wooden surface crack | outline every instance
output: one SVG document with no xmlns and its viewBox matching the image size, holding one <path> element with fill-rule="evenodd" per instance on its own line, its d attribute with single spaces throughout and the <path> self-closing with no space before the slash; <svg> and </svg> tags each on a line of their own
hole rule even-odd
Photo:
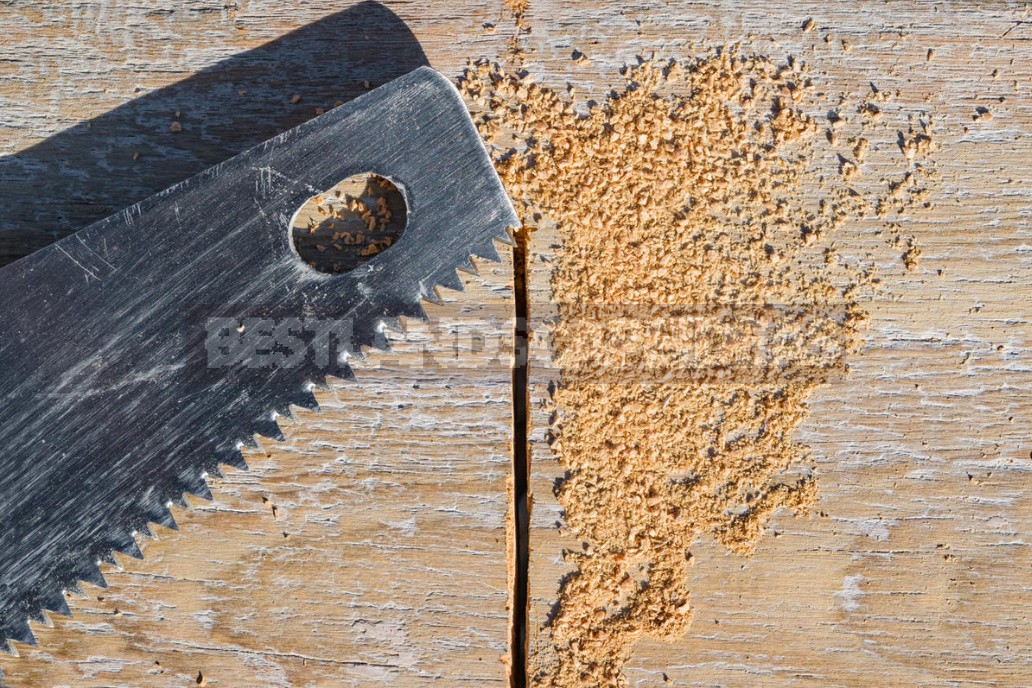
<svg viewBox="0 0 1032 688">
<path fill-rule="evenodd" d="M 513 253 L 515 318 L 514 337 L 513 390 L 513 502 L 512 509 L 514 542 L 511 605 L 510 654 L 511 658 L 510 688 L 527 688 L 527 657 L 528 639 L 530 535 L 529 530 L 530 497 L 529 490 L 530 453 L 528 440 L 529 422 L 529 298 L 527 286 L 527 251 L 529 230 L 525 227 L 516 234 Z"/>
</svg>

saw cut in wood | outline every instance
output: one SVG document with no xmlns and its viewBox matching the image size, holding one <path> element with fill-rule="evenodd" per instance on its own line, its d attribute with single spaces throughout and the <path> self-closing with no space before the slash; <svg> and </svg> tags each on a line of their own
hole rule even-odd
<svg viewBox="0 0 1032 688">
<path fill-rule="evenodd" d="M 330 376 L 351 377 L 348 358 L 361 355 L 363 347 L 386 347 L 383 331 L 402 317 L 426 318 L 420 300 L 435 300 L 435 287 L 463 288 L 455 269 L 471 268 L 470 255 L 498 260 L 493 241 L 506 239 L 518 220 L 457 91 L 430 68 L 422 68 L 0 270 L 0 311 L 6 324 L 0 338 L 0 388 L 5 424 L 4 452 L 0 462 L 0 641 L 11 651 L 10 642 L 35 643 L 29 621 L 43 620 L 45 611 L 69 614 L 64 595 L 81 581 L 105 585 L 98 566 L 118 552 L 141 557 L 134 538 L 152 523 L 175 528 L 169 507 L 187 493 L 210 497 L 205 479 L 223 464 L 245 468 L 240 448 L 256 435 L 282 438 L 276 419 L 295 406 L 314 408 L 313 389 Z M 360 172 L 380 175 L 399 188 L 408 210 L 404 233 L 391 247 L 346 273 L 327 274 L 301 260 L 290 238 L 294 214 L 308 200 Z"/>
</svg>

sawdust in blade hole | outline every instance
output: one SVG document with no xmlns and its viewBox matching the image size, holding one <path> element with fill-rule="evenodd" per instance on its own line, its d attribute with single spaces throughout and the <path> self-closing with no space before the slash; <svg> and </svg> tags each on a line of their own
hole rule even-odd
<svg viewBox="0 0 1032 688">
<path fill-rule="evenodd" d="M 625 686 L 622 668 L 635 641 L 645 636 L 675 640 L 688 630 L 694 614 L 687 585 L 693 541 L 708 535 L 736 554 L 750 554 L 775 510 L 811 513 L 818 490 L 805 447 L 793 439 L 814 389 L 846 371 L 848 357 L 859 349 L 868 315 L 864 302 L 880 288 L 875 256 L 840 253 L 835 237 L 855 222 L 880 222 L 893 269 L 916 269 L 919 247 L 904 231 L 909 213 L 927 204 L 936 179 L 932 161 L 934 121 L 890 104 L 898 95 L 872 92 L 824 103 L 806 66 L 791 58 L 779 63 L 736 46 L 723 46 L 682 64 L 645 62 L 627 70 L 625 89 L 585 111 L 554 90 L 485 62 L 471 64 L 460 84 L 510 194 L 522 209 L 524 226 L 553 221 L 563 242 L 550 282 L 558 318 L 550 333 L 560 377 L 553 402 L 552 448 L 567 473 L 557 492 L 568 532 L 583 545 L 564 554 L 575 570 L 561 584 L 557 608 L 531 668 L 534 686 Z M 897 172 L 867 180 L 870 159 L 880 156 L 879 168 Z"/>
<path fill-rule="evenodd" d="M 325 192 L 310 199 L 295 214 L 291 230 L 293 244 L 300 258 L 315 269 L 329 273 L 347 272 L 367 262 L 392 246 L 404 232 L 407 216 L 405 201 L 400 191 L 391 181 L 377 175 L 361 174 L 344 180 Z"/>
</svg>

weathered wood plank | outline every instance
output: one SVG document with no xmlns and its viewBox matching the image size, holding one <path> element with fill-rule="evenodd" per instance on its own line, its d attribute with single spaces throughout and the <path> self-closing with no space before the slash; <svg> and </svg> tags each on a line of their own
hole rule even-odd
<svg viewBox="0 0 1032 688">
<path fill-rule="evenodd" d="M 821 91 L 863 93 L 871 81 L 884 91 L 901 90 L 903 103 L 939 119 L 935 164 L 943 177 L 932 210 L 914 214 L 909 224 L 925 255 L 917 271 L 908 274 L 899 262 L 882 262 L 885 294 L 869 304 L 872 318 L 862 353 L 851 361 L 852 372 L 813 396 L 799 438 L 812 448 L 821 491 L 818 507 L 828 518 L 799 519 L 778 513 L 752 558 L 734 557 L 709 540 L 696 543 L 690 588 L 696 617 L 688 636 L 673 644 L 647 639 L 637 644 L 624 674 L 632 686 L 692 686 L 1027 685 L 1032 675 L 1032 647 L 1028 640 L 1028 533 L 1032 520 L 1028 489 L 1032 377 L 1026 362 L 1032 333 L 1025 303 L 1032 276 L 1028 252 L 1031 164 L 1027 10 L 1018 6 L 914 3 L 635 3 L 607 4 L 536 2 L 530 7 L 527 69 L 549 85 L 570 82 L 597 98 L 620 81 L 616 69 L 636 56 L 691 57 L 690 45 L 745 40 L 773 55 L 797 55 L 815 68 Z M 548 367 L 548 322 L 536 319 L 534 396 L 531 660 L 548 652 L 547 623 L 563 573 L 561 549 L 581 547 L 557 530 L 563 514 L 551 491 L 564 472 L 545 441 L 548 389 L 558 373 Z M 552 313 L 548 279 L 561 239 L 545 222 L 531 241 L 531 313 Z M 840 233 L 839 249 L 857 256 L 884 243 L 876 223 L 861 223 Z M 569 65 L 572 47 L 589 55 L 589 64 Z M 994 118 L 972 121 L 978 106 L 990 107 Z M 805 34 L 800 27 L 811 16 L 816 27 Z"/>
<path fill-rule="evenodd" d="M 248 458 L 252 468 L 213 482 L 214 500 L 177 513 L 180 532 L 159 530 L 158 540 L 141 542 L 145 560 L 124 560 L 124 571 L 107 571 L 109 590 L 86 587 L 88 597 L 69 599 L 74 618 L 54 617 L 54 629 L 36 628 L 40 648 L 21 648 L 21 657 L 0 659 L 6 682 L 13 686 L 252 686 L 477 685 L 505 685 L 508 632 L 508 548 L 506 528 L 510 458 L 511 259 L 504 246 L 502 264 L 482 263 L 480 276 L 466 276 L 466 294 L 444 293 L 445 305 L 428 307 L 430 324 L 410 323 L 407 334 L 394 336 L 395 350 L 356 365 L 360 383 L 338 383 L 320 396 L 321 414 L 302 412 L 284 427 L 287 444 L 266 443 Z M 395 14 L 375 4 L 219 2 L 123 4 L 115 2 L 9 3 L 0 17 L 5 57 L 0 63 L 0 141 L 5 261 L 182 179 L 346 99 L 429 61 L 449 74 L 458 74 L 465 59 L 445 38 L 458 19 L 438 7 L 398 8 L 417 20 L 417 38 Z M 497 14 L 478 8 L 460 21 L 469 43 L 504 40 L 484 33 L 482 23 Z"/>
<path fill-rule="evenodd" d="M 640 54 L 679 57 L 694 55 L 693 44 L 753 39 L 772 52 L 798 54 L 825 73 L 821 80 L 831 92 L 862 90 L 872 80 L 939 114 L 946 125 L 936 160 L 943 177 L 935 210 L 910 226 L 922 245 L 925 259 L 916 275 L 904 276 L 897 263 L 885 277 L 890 298 L 873 303 L 867 346 L 848 376 L 810 400 L 811 414 L 800 437 L 814 449 L 827 519 L 801 520 L 778 516 L 751 560 L 726 555 L 708 541 L 697 544 L 692 590 L 697 619 L 689 636 L 675 646 L 642 641 L 626 672 L 634 685 L 692 685 L 1026 685 L 1031 671 L 1025 629 L 1028 554 L 1024 539 L 1032 513 L 1024 495 L 1028 458 L 1028 321 L 1021 304 L 1028 287 L 1029 127 L 1028 11 L 1016 4 L 706 2 L 616 3 L 531 3 L 526 65 L 542 81 L 560 86 L 568 81 L 596 99 L 622 80 L 616 70 Z M 302 9 L 280 0 L 256 0 L 229 7 L 209 2 L 124 6 L 112 2 L 12 4 L 1 19 L 10 59 L 0 63 L 4 154 L 21 151 L 70 126 L 106 113 L 143 93 L 161 88 L 339 10 L 337 3 L 307 3 Z M 214 660 L 213 680 L 270 685 L 336 680 L 367 681 L 368 672 L 401 670 L 315 662 L 289 642 L 217 647 L 203 617 L 215 606 L 189 606 L 209 588 L 260 590 L 225 563 L 222 578 L 196 572 L 218 550 L 245 551 L 263 537 L 278 542 L 283 530 L 260 504 L 264 489 L 233 475 L 241 513 L 192 512 L 175 544 L 151 543 L 147 555 L 187 579 L 179 583 L 130 573 L 140 594 L 116 593 L 160 612 L 163 588 L 181 609 L 186 631 L 125 626 L 138 617 L 113 615 L 109 596 L 93 633 L 45 632 L 40 653 L 3 665 L 38 680 L 63 674 L 72 685 L 177 685 Z M 422 5 L 388 3 L 411 28 L 432 66 L 457 75 L 466 57 L 503 56 L 509 30 L 500 8 L 441 1 Z M 551 465 L 543 434 L 548 418 L 535 416 L 533 607 L 532 644 L 552 602 L 563 569 L 555 524 L 561 518 L 550 492 L 563 467 Z M 154 132 L 154 158 L 141 154 L 137 167 L 116 166 L 110 186 L 167 184 L 169 176 L 155 172 L 154 159 L 171 159 L 180 177 L 209 164 L 199 140 L 180 154 L 162 136 L 177 105 L 166 101 L 135 135 Z M 555 236 L 538 233 L 531 256 L 532 300 L 544 313 Z M 331 105 L 338 92 L 320 98 L 301 80 L 270 83 L 262 98 L 303 93 L 302 108 Z M 31 228 L 19 243 L 54 229 L 41 204 L 23 210 Z M 155 678 L 151 646 L 166 651 L 163 667 L 179 652 L 196 659 Z M 88 199 L 61 204 L 63 216 L 94 219 L 105 214 Z M 868 226 L 841 240 L 859 251 L 880 242 Z M 269 480 L 301 481 L 275 454 Z M 995 116 L 963 133 L 975 107 L 989 104 Z M 239 107 L 224 96 L 213 96 L 203 116 Z M 119 207 L 135 200 L 114 194 L 96 204 Z M 255 605 L 267 610 L 281 601 L 267 592 Z M 586 65 L 569 61 L 573 47 L 590 56 Z M 390 632 L 369 663 L 390 653 Z M 301 577 L 280 573 L 286 586 L 314 572 L 305 565 Z M 538 374 L 537 399 L 542 400 L 549 377 Z M 503 635 L 495 634 L 493 657 L 504 651 Z M 803 35 L 799 26 L 813 16 L 816 30 Z M 329 638 L 315 647 L 343 654 Z M 548 331 L 538 322 L 536 343 L 543 345 Z M 60 198 L 57 183 L 40 197 Z M 127 160 L 138 143 L 132 139 L 123 147 Z M 363 649 L 382 627 L 365 632 Z M 67 633 L 58 652 L 50 639 Z M 256 121 L 272 121 L 270 105 Z M 239 540 L 211 539 L 219 531 Z M 285 520 L 299 512 L 284 506 Z"/>
</svg>

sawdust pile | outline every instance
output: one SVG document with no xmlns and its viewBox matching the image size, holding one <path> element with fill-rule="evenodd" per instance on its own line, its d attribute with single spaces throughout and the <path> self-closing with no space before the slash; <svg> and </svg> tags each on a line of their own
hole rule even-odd
<svg viewBox="0 0 1032 688">
<path fill-rule="evenodd" d="M 868 94 L 847 118 L 844 103 L 833 113 L 821 104 L 804 66 L 792 60 L 780 64 L 736 48 L 723 48 L 684 64 L 646 62 L 628 70 L 626 86 L 603 103 L 580 109 L 558 92 L 486 62 L 471 65 L 461 84 L 509 192 L 521 207 L 527 227 L 553 222 L 563 244 L 551 281 L 558 319 L 550 334 L 562 381 L 554 393 L 553 450 L 568 473 L 558 492 L 569 532 L 583 546 L 566 554 L 575 571 L 562 583 L 557 610 L 549 625 L 549 647 L 534 658 L 534 685 L 554 687 L 627 685 L 620 672 L 634 642 L 644 636 L 672 639 L 685 634 L 694 615 L 687 587 L 692 542 L 708 534 L 736 553 L 750 553 L 775 509 L 809 512 L 818 493 L 805 448 L 793 440 L 793 432 L 807 414 L 806 400 L 814 389 L 845 370 L 848 356 L 859 348 L 867 314 L 862 303 L 878 282 L 869 257 L 844 258 L 833 239 L 845 223 L 884 215 L 887 240 L 917 262 L 917 244 L 891 228 L 892 215 L 926 202 L 930 175 L 921 161 L 932 148 L 929 122 L 916 122 L 887 143 L 863 138 L 863 122 L 878 120 L 877 93 Z M 856 190 L 870 148 L 901 159 L 902 173 L 877 181 L 878 195 Z"/>
</svg>

